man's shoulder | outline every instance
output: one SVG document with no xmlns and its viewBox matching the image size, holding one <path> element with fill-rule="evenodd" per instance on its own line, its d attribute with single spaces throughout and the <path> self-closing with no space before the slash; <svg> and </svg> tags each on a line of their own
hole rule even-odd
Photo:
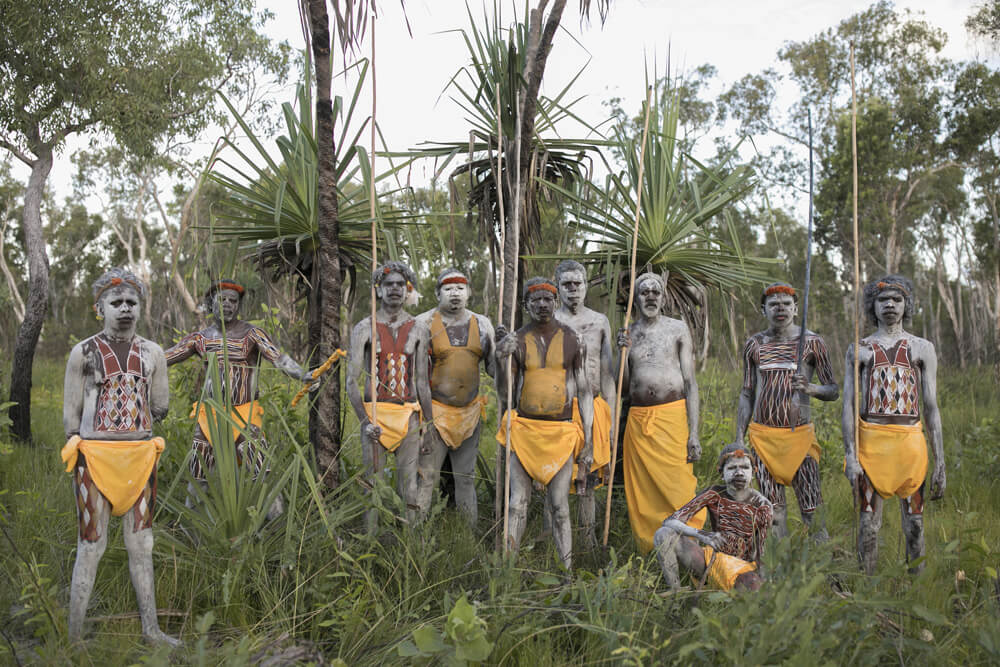
<svg viewBox="0 0 1000 667">
<path fill-rule="evenodd" d="M 163 348 L 158 343 L 137 335 L 134 338 L 139 345 L 141 349 L 153 355 L 164 355 Z"/>
</svg>

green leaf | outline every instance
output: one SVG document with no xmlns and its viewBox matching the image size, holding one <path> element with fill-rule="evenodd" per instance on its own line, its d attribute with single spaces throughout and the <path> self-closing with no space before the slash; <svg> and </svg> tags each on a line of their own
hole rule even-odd
<svg viewBox="0 0 1000 667">
<path fill-rule="evenodd" d="M 443 641 L 441 633 L 432 626 L 426 625 L 413 631 L 413 638 L 416 646 L 423 654 L 436 654 L 447 650 L 447 646 Z"/>
</svg>

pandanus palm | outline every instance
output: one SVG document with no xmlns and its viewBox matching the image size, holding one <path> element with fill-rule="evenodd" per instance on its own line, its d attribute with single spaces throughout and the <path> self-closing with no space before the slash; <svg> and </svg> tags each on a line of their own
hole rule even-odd
<svg viewBox="0 0 1000 667">
<path fill-rule="evenodd" d="M 320 196 L 318 161 L 319 150 L 313 113 L 313 100 L 308 85 L 299 85 L 296 105 L 283 104 L 285 134 L 276 140 L 281 159 L 274 159 L 233 107 L 229 106 L 253 148 L 245 150 L 236 142 L 225 142 L 235 158 L 217 158 L 209 177 L 228 191 L 228 196 L 213 212 L 213 235 L 220 241 L 236 241 L 246 258 L 255 260 L 272 278 L 287 274 L 297 280 L 301 291 L 308 297 L 309 337 L 318 364 L 328 352 L 316 352 L 321 338 L 323 302 L 321 295 L 324 281 L 335 281 L 338 311 L 343 281 L 346 276 L 353 286 L 356 267 L 365 265 L 370 256 L 369 188 L 364 184 L 390 177 L 393 170 L 373 177 L 368 156 L 357 142 L 362 131 L 351 123 L 368 67 L 364 61 L 358 64 L 358 81 L 351 100 L 335 97 L 332 104 L 333 115 L 342 120 L 339 135 L 334 138 L 333 180 L 337 206 L 337 274 L 332 276 L 321 269 Z M 339 435 L 334 449 L 317 447 L 318 460 L 325 471 L 336 477 L 334 464 L 339 450 Z M 400 212 L 376 205 L 377 217 L 383 226 L 395 226 L 400 220 Z M 339 420 L 339 405 L 330 418 Z M 393 191 L 384 191 L 380 197 L 393 196 Z"/>
<path fill-rule="evenodd" d="M 652 96 L 649 123 L 650 128 L 645 151 L 637 242 L 637 271 L 646 267 L 662 275 L 666 284 L 668 309 L 680 313 L 691 325 L 699 322 L 698 310 L 703 307 L 702 296 L 709 288 L 730 293 L 744 285 L 767 280 L 772 261 L 744 256 L 732 225 L 729 209 L 740 202 L 755 186 L 754 174 L 748 165 L 730 166 L 727 159 L 717 166 L 707 165 L 681 149 L 678 138 L 679 96 L 669 88 Z M 575 217 L 571 224 L 580 229 L 595 249 L 576 257 L 583 262 L 598 266 L 608 286 L 617 294 L 627 293 L 636 201 L 642 136 L 623 123 L 614 129 L 612 140 L 616 154 L 623 155 L 624 169 L 607 177 L 605 187 L 587 195 L 555 184 L 550 185 L 573 202 Z M 541 254 L 538 258 L 558 258 Z"/>
<path fill-rule="evenodd" d="M 514 167 L 515 138 L 518 121 L 518 96 L 523 89 L 527 55 L 528 27 L 517 21 L 510 29 L 502 28 L 499 7 L 495 6 L 492 20 L 484 11 L 483 28 L 478 27 L 471 11 L 467 8 L 471 28 L 458 31 L 463 37 L 470 61 L 453 76 L 448 85 L 454 99 L 464 111 L 470 127 L 468 139 L 440 142 L 427 142 L 419 148 L 400 155 L 412 158 L 432 158 L 438 161 L 439 174 L 461 158 L 467 158 L 450 172 L 448 181 L 453 203 L 457 201 L 461 192 L 465 192 L 468 224 L 478 227 L 482 239 L 487 242 L 495 265 L 500 252 L 501 224 L 498 181 L 503 182 L 505 218 L 513 215 L 512 193 L 517 177 Z M 554 128 L 560 122 L 576 118 L 571 111 L 574 100 L 567 101 L 570 90 L 579 73 L 555 98 L 539 98 L 529 150 L 520 157 L 527 169 L 521 204 L 520 254 L 531 253 L 540 239 L 541 223 L 539 204 L 541 197 L 553 194 L 547 183 L 557 183 L 568 189 L 588 180 L 592 154 L 607 142 L 590 139 L 563 139 L 555 136 Z M 498 174 L 498 144 L 503 155 Z"/>
</svg>

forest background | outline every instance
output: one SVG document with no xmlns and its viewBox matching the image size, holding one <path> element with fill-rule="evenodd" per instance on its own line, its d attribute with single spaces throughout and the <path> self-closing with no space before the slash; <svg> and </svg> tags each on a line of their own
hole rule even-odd
<svg viewBox="0 0 1000 667">
<path fill-rule="evenodd" d="M 998 3 L 968 6 L 966 28 L 982 59 L 956 60 L 943 55 L 948 36 L 924 17 L 883 1 L 779 49 L 770 67 L 722 82 L 713 63 L 680 67 L 672 53 L 645 54 L 645 78 L 654 85 L 654 129 L 670 154 L 656 165 L 677 176 L 663 209 L 687 212 L 667 236 L 651 234 L 648 261 L 675 277 L 674 304 L 696 334 L 708 458 L 732 432 L 741 342 L 764 325 L 757 306 L 760 286 L 772 278 L 801 284 L 805 263 L 808 186 L 806 108 L 814 115 L 815 221 L 809 327 L 823 334 L 835 360 L 843 359 L 853 320 L 849 44 L 857 46 L 862 280 L 896 270 L 914 278 L 918 303 L 911 330 L 936 342 L 942 361 L 950 466 L 962 462 L 951 488 L 954 499 L 934 546 L 936 585 L 913 586 L 890 564 L 872 585 L 852 580 L 849 539 L 842 534 L 832 552 L 815 550 L 799 535 L 772 554 L 786 581 L 762 604 L 784 618 L 810 608 L 814 623 L 782 638 L 773 629 L 763 661 L 792 660 L 804 645 L 827 657 L 936 656 L 961 644 L 974 661 L 1000 652 L 995 620 L 998 516 L 971 509 L 997 495 L 996 484 L 971 491 L 998 466 L 995 383 L 1000 377 L 1000 75 L 995 60 L 1000 24 Z M 72 29 L 29 32 L 31 10 L 4 2 L 4 44 L 0 186 L 0 308 L 0 350 L 10 359 L 33 307 L 30 209 L 34 208 L 50 274 L 44 297 L 29 423 L 13 423 L 2 453 L 6 575 L 18 585 L 3 596 L 9 655 L 59 656 L 64 591 L 71 555 L 72 498 L 45 490 L 63 483 L 47 458 L 59 445 L 60 367 L 72 343 L 94 332 L 89 284 L 111 265 L 129 265 L 152 287 L 139 332 L 165 346 L 206 321 L 198 298 L 211 278 L 230 275 L 251 286 L 243 316 L 265 326 L 296 359 L 306 359 L 319 341 L 315 280 L 322 234 L 316 184 L 304 176 L 322 158 L 312 114 L 317 60 L 267 36 L 268 17 L 248 2 L 150 3 L 123 4 L 112 22 L 96 0 L 60 16 L 65 25 L 96 26 L 86 49 Z M 749 609 L 693 594 L 638 611 L 656 588 L 656 572 L 634 555 L 625 525 L 615 527 L 612 563 L 597 552 L 583 558 L 581 579 L 561 587 L 543 542 L 520 569 L 489 561 L 491 521 L 478 532 L 411 533 L 394 526 L 375 544 L 343 546 L 363 499 L 352 484 L 313 484 L 321 453 L 312 430 L 282 415 L 269 423 L 289 472 L 265 482 L 240 481 L 241 501 L 214 508 L 231 522 L 220 532 L 210 516 L 183 509 L 182 476 L 188 429 L 183 405 L 200 396 L 197 368 L 172 370 L 173 411 L 164 428 L 178 446 L 164 459 L 161 554 L 172 556 L 174 585 L 159 586 L 184 633 L 201 639 L 185 654 L 193 661 L 281 654 L 375 662 L 418 657 L 583 662 L 588 646 L 596 660 L 717 659 L 745 646 Z M 339 337 L 368 311 L 367 192 L 375 180 L 381 257 L 405 258 L 419 271 L 422 310 L 433 306 L 436 271 L 454 263 L 473 277 L 473 309 L 495 316 L 501 259 L 487 147 L 496 143 L 496 117 L 489 117 L 491 90 L 476 63 L 503 63 L 503 46 L 514 44 L 521 58 L 531 36 L 506 32 L 526 11 L 489 5 L 454 11 L 454 79 L 433 83 L 467 120 L 444 143 L 398 146 L 379 141 L 372 170 L 365 119 L 373 73 L 365 34 L 335 33 L 333 85 L 340 236 Z M 521 244 L 521 275 L 550 274 L 557 257 L 578 256 L 592 268 L 589 305 L 622 321 L 626 215 L 600 216 L 601 209 L 627 213 L 643 110 L 619 95 L 605 98 L 601 117 L 581 116 L 574 75 L 540 96 L 536 154 L 546 156 Z M 129 594 L 120 572 L 105 588 L 103 630 L 93 658 L 129 662 Z M 850 500 L 837 477 L 838 405 L 819 409 L 825 480 L 832 520 L 850 526 Z M 356 424 L 349 415 L 338 425 L 339 481 L 356 473 Z M 278 490 L 291 496 L 291 515 L 267 529 L 248 509 Z M 828 643 L 813 632 L 825 622 L 857 630 L 878 617 L 854 648 Z M 47 160 L 71 175 L 69 196 L 24 170 Z M 656 260 L 656 249 L 690 250 L 713 271 Z M 153 47 L 145 56 L 166 66 L 145 71 L 123 60 L 143 39 Z M 272 414 L 298 389 L 267 375 Z M 488 435 L 482 463 L 481 497 L 484 511 L 492 495 Z M 73 48 L 85 54 L 77 71 L 58 70 Z M 353 569 L 371 578 L 355 589 L 338 578 Z M 690 201 L 717 184 L 718 207 Z M 52 59 L 18 59 L 26 46 L 51 51 Z M 518 120 L 508 103 L 500 117 L 509 138 Z M 198 540 L 177 529 L 174 520 L 202 526 Z M 309 195 L 276 207 L 275 192 Z M 366 25 L 362 11 L 332 21 Z M 387 516 L 394 514 L 392 494 L 378 493 Z M 335 563 L 301 553 L 335 550 Z M 571 48 L 561 32 L 553 52 Z M 698 478 L 711 478 L 711 464 L 701 464 Z M 671 642 L 670 624 L 688 640 Z M 0 395 L 14 391 L 5 373 Z M 802 592 L 825 588 L 818 601 Z"/>
</svg>

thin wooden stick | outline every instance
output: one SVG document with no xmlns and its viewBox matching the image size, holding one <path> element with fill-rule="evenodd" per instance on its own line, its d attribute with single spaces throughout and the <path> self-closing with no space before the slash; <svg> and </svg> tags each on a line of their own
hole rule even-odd
<svg viewBox="0 0 1000 667">
<path fill-rule="evenodd" d="M 499 86 L 498 82 L 495 86 L 495 100 L 497 123 L 497 158 L 495 174 L 495 180 L 498 199 L 499 216 L 501 231 L 500 247 L 501 267 L 499 282 L 499 291 L 497 321 L 501 325 L 503 321 L 503 312 L 504 268 L 503 259 L 505 255 L 506 229 L 502 172 L 503 158 L 503 136 Z M 502 489 L 504 482 L 501 478 L 504 461 L 504 452 L 498 446 L 496 454 L 495 472 L 497 480 L 495 494 L 495 522 L 499 524 L 504 513 L 504 497 Z M 500 541 L 505 542 L 505 534 L 500 536 Z"/>
<path fill-rule="evenodd" d="M 513 236 L 514 258 L 512 302 L 508 314 L 509 321 L 508 335 L 515 335 L 515 321 L 517 298 L 516 293 L 519 269 L 519 237 L 521 198 L 521 177 L 520 173 L 521 159 L 521 141 L 522 137 L 521 120 L 522 103 L 520 93 L 517 93 L 515 101 L 515 133 L 514 172 L 515 176 L 514 199 L 514 223 Z M 504 491 L 503 552 L 506 556 L 509 549 L 508 531 L 509 523 L 511 453 L 511 439 L 512 417 L 511 410 L 513 389 L 512 366 L 512 354 L 506 357 L 506 426 Z"/>
<path fill-rule="evenodd" d="M 855 47 L 852 41 L 851 46 L 851 79 L 852 101 L 852 148 L 853 170 L 853 233 L 854 255 L 854 345 L 853 352 L 854 426 L 854 433 L 855 453 L 857 449 L 860 416 L 859 393 L 860 378 L 858 376 L 859 370 L 860 312 L 858 304 L 860 293 L 859 246 L 858 200 L 859 179 L 858 174 L 857 127 L 857 109 L 855 83 Z M 858 494 L 858 480 L 852 480 L 852 487 L 856 505 Z"/>
<path fill-rule="evenodd" d="M 638 227 L 640 219 L 644 169 L 644 158 L 648 134 L 652 86 L 648 86 L 638 174 L 634 225 L 633 230 L 629 293 L 623 328 L 627 331 L 633 306 L 636 273 Z M 627 348 L 621 351 L 617 383 L 615 415 L 611 436 L 611 457 L 602 545 L 607 546 L 609 536 L 613 490 L 620 422 L 624 372 L 628 354 Z"/>
<path fill-rule="evenodd" d="M 370 423 L 377 426 L 377 389 L 378 385 L 377 374 L 377 306 L 375 276 L 377 268 L 377 236 L 375 190 L 375 153 L 376 131 L 376 79 L 375 56 L 376 52 L 375 37 L 375 17 L 372 15 L 371 48 L 372 95 L 371 132 L 371 150 L 369 159 L 370 175 L 370 187 L 369 191 L 371 226 L 371 258 L 372 272 L 370 325 L 371 323 L 370 340 L 371 416 Z M 375 475 L 380 472 L 381 444 L 376 440 L 372 445 L 372 468 Z"/>
</svg>

